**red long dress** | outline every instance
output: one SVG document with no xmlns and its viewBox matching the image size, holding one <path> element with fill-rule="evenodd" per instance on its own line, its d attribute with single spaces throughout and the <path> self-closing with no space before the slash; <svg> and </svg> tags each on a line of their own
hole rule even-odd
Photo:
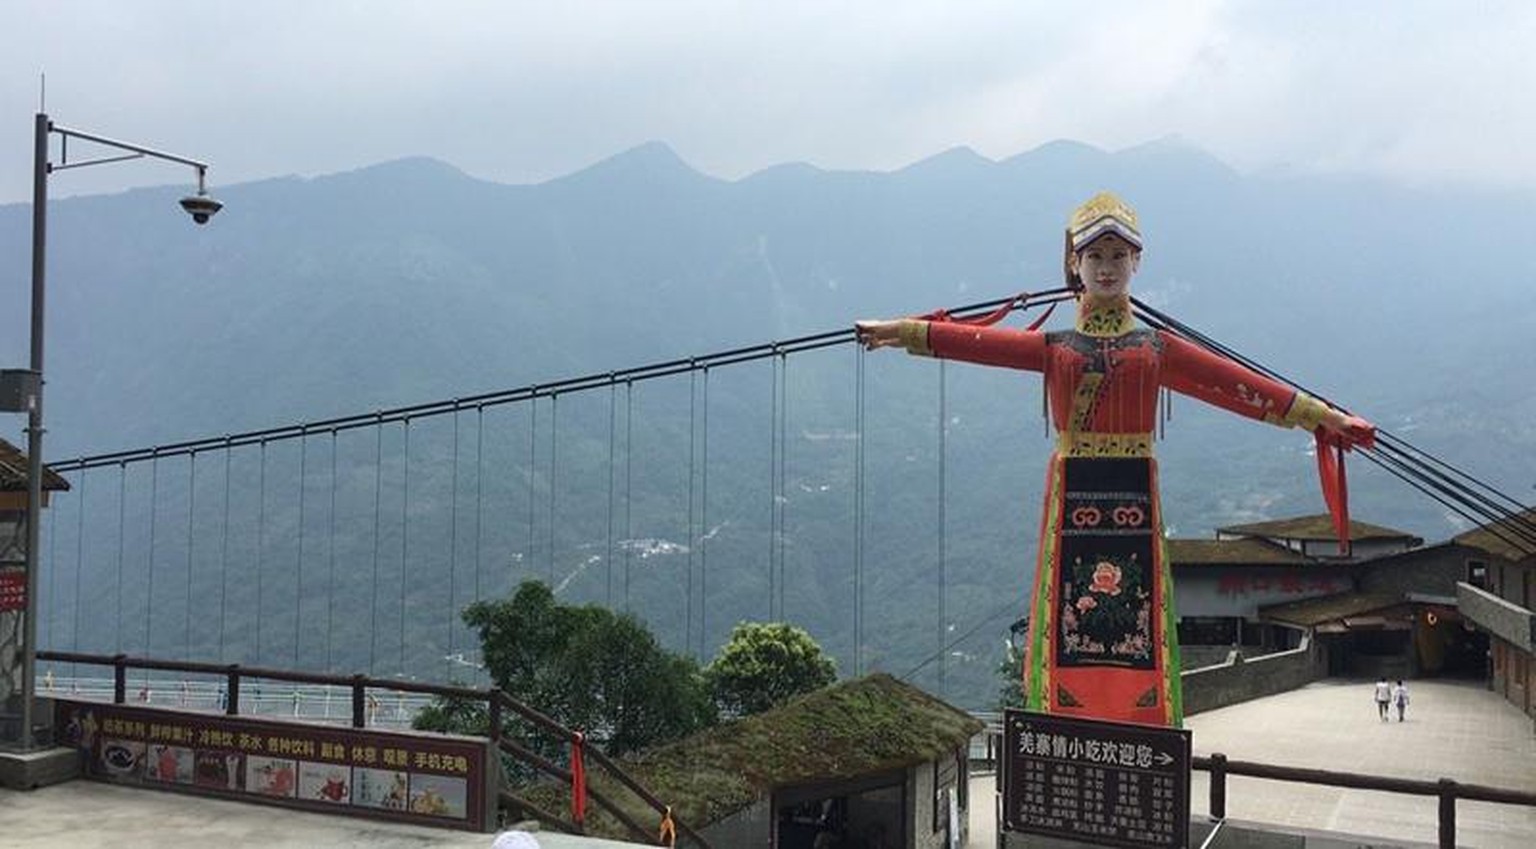
<svg viewBox="0 0 1536 849">
<path fill-rule="evenodd" d="M 1073 331 L 1045 332 L 932 321 L 904 322 L 901 338 L 914 353 L 1044 373 L 1046 398 L 1059 440 L 1049 462 L 1024 669 L 1025 708 L 1037 711 L 1170 726 L 1182 725 L 1178 643 L 1170 574 L 1164 551 L 1153 442 L 1160 388 L 1168 388 L 1237 413 L 1279 425 L 1315 428 L 1326 407 L 1308 396 L 1166 332 L 1135 327 L 1125 305 L 1083 310 Z"/>
</svg>

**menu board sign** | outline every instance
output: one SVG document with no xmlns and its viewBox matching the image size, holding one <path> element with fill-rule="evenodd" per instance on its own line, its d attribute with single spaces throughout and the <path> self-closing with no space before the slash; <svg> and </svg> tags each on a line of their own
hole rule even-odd
<svg viewBox="0 0 1536 849">
<path fill-rule="evenodd" d="M 1004 829 L 1112 846 L 1135 847 L 1185 847 L 1188 837 L 1191 733 L 1187 730 L 1074 718 L 1010 709 L 1005 716 L 1003 773 Z"/>
<path fill-rule="evenodd" d="M 488 742 L 472 738 L 389 732 L 84 701 L 55 700 L 56 723 L 61 743 L 81 749 L 87 776 L 117 783 L 256 800 L 293 807 L 480 831 L 488 830 L 491 809 L 486 790 Z"/>
</svg>

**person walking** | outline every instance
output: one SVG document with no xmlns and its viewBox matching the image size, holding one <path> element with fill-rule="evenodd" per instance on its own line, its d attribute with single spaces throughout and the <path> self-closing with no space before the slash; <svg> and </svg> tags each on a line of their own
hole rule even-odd
<svg viewBox="0 0 1536 849">
<path fill-rule="evenodd" d="M 1377 706 L 1380 721 L 1385 722 L 1389 720 L 1389 706 L 1391 701 L 1392 689 L 1384 675 L 1378 681 L 1375 686 L 1374 699 Z"/>
<path fill-rule="evenodd" d="M 1399 722 L 1404 721 L 1405 710 L 1409 702 L 1409 692 L 1402 680 L 1398 680 L 1392 691 L 1392 702 L 1396 709 Z"/>
</svg>

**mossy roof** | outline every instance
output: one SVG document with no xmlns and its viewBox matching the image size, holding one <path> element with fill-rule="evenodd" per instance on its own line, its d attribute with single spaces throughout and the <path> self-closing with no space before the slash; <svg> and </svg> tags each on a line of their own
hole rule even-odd
<svg viewBox="0 0 1536 849">
<path fill-rule="evenodd" d="M 1166 545 L 1170 563 L 1174 566 L 1301 566 L 1320 565 L 1320 561 L 1263 539 L 1243 538 L 1226 540 L 1198 539 L 1167 539 Z"/>
<path fill-rule="evenodd" d="M 657 796 L 673 804 L 680 817 L 697 829 L 745 807 L 778 787 L 843 780 L 922 764 L 964 745 L 985 725 L 965 712 L 887 674 L 879 673 L 831 686 L 797 698 L 770 711 L 720 725 L 682 740 L 641 752 L 627 759 L 622 765 Z"/>
<path fill-rule="evenodd" d="M 0 438 L 0 491 L 25 491 L 27 487 L 28 458 L 26 454 L 6 440 Z M 45 466 L 43 470 L 42 488 L 46 491 L 70 490 L 70 486 L 66 479 Z"/>
<path fill-rule="evenodd" d="M 1218 528 L 1218 532 L 1224 534 L 1297 540 L 1336 541 L 1338 537 L 1333 527 L 1332 518 L 1327 514 L 1316 514 L 1306 516 Z M 1349 526 L 1351 539 L 1355 541 L 1372 540 L 1410 540 L 1416 545 L 1422 543 L 1422 539 L 1406 532 L 1351 519 Z"/>
<path fill-rule="evenodd" d="M 1260 619 L 1275 621 L 1306 627 L 1314 627 L 1325 623 L 1377 612 L 1402 605 L 1406 602 L 1401 595 L 1348 592 L 1334 595 L 1264 606 L 1259 608 Z"/>
<path fill-rule="evenodd" d="M 1515 523 L 1503 522 L 1486 524 L 1452 538 L 1454 542 L 1518 562 L 1536 554 L 1530 544 L 1520 545 L 1529 535 L 1526 530 L 1531 523 L 1536 523 L 1536 508 L 1529 508 L 1518 514 Z"/>
</svg>

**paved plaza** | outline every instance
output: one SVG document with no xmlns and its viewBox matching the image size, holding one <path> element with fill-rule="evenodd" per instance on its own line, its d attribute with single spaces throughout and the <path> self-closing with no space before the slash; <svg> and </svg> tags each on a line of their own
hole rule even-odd
<svg viewBox="0 0 1536 849">
<path fill-rule="evenodd" d="M 1474 682 L 1414 681 L 1406 722 L 1377 720 L 1370 681 L 1326 680 L 1292 692 L 1195 715 L 1188 720 L 1197 754 L 1223 753 L 1230 759 L 1428 780 L 1444 777 L 1463 782 L 1536 792 L 1536 740 L 1529 717 Z M 488 849 L 493 837 L 299 812 L 243 803 L 77 781 L 28 793 L 0 790 L 0 842 L 17 847 L 221 847 L 331 847 Z M 1356 835 L 1396 843 L 1434 844 L 1437 836 L 1437 801 L 1432 798 L 1230 776 L 1227 813 L 1233 821 Z M 1461 801 L 1457 804 L 1458 844 L 1483 849 L 1529 849 L 1536 846 L 1536 808 Z M 972 784 L 972 824 L 967 849 L 994 849 L 993 776 L 976 776 Z M 595 849 L 628 845 L 545 833 L 537 838 L 542 849 Z M 1207 774 L 1196 771 L 1192 790 L 1193 814 L 1202 818 L 1208 810 Z M 1218 838 L 1212 849 L 1232 845 Z"/>
<path fill-rule="evenodd" d="M 1288 693 L 1191 716 L 1188 720 L 1196 755 L 1225 754 L 1229 759 L 1434 781 L 1443 777 L 1463 782 L 1536 793 L 1536 743 L 1531 718 L 1476 682 L 1410 680 L 1411 702 L 1404 721 L 1379 722 L 1373 700 L 1373 682 L 1330 679 Z M 1437 799 L 1429 797 L 1356 790 L 1229 776 L 1227 803 L 1228 818 L 1434 844 L 1437 838 Z M 1464 801 L 1457 803 L 1457 844 L 1490 849 L 1529 849 L 1536 846 L 1536 808 Z M 1196 772 L 1192 790 L 1194 815 L 1207 813 L 1208 774 Z"/>
</svg>

